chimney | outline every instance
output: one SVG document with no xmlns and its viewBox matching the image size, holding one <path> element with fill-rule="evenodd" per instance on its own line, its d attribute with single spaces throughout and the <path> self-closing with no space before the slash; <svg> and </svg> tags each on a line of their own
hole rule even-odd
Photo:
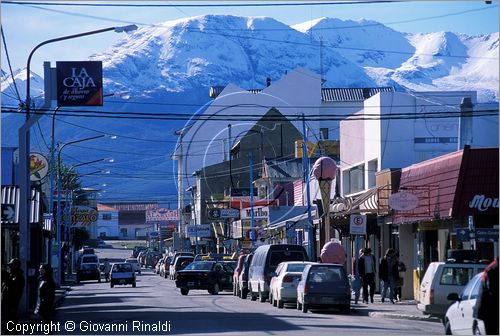
<svg viewBox="0 0 500 336">
<path fill-rule="evenodd" d="M 271 79 L 272 78 L 268 77 L 266 79 L 266 87 L 269 87 L 271 84 Z"/>
<path fill-rule="evenodd" d="M 473 119 L 472 121 L 473 111 L 473 105 L 470 97 L 463 97 L 460 106 L 459 129 L 458 150 L 463 149 L 465 145 L 472 145 L 472 125 Z"/>
</svg>

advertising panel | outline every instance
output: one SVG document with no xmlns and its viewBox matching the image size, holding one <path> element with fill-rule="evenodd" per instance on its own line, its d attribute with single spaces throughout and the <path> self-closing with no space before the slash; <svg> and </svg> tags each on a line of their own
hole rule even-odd
<svg viewBox="0 0 500 336">
<path fill-rule="evenodd" d="M 173 210 L 162 208 L 158 209 L 148 209 L 146 212 L 146 222 L 157 222 L 178 221 L 179 219 L 179 214 L 178 210 Z"/>
<path fill-rule="evenodd" d="M 98 218 L 98 213 L 96 209 L 90 207 L 84 206 L 74 206 L 73 208 L 72 206 L 71 218 L 71 222 L 73 226 L 86 226 L 96 222 Z"/>
<path fill-rule="evenodd" d="M 98 61 L 56 61 L 57 85 L 57 106 L 103 106 L 103 97 L 102 62 Z"/>
</svg>

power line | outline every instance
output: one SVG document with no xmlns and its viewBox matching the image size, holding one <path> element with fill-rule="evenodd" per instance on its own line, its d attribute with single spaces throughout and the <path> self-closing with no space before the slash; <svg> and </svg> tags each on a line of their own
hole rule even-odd
<svg viewBox="0 0 500 336">
<path fill-rule="evenodd" d="M 7 46 L 6 41 L 4 34 L 3 25 L 0 26 L 0 27 L 2 39 L 8 64 L 11 77 L 14 87 L 17 98 L 20 103 L 22 103 L 22 102 L 19 91 L 18 90 L 17 85 L 15 81 L 13 72 L 11 64 Z"/>
</svg>

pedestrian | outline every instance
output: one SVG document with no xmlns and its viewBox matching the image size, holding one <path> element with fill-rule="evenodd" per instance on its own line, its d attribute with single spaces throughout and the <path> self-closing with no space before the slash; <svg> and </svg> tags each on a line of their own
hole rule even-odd
<svg viewBox="0 0 500 336">
<path fill-rule="evenodd" d="M 8 272 L 2 271 L 2 300 L 1 304 L 2 308 L 3 321 L 12 321 L 17 322 L 19 304 L 23 295 L 25 285 L 24 274 L 21 268 L 21 264 L 19 258 L 12 258 L 8 264 L 9 270 Z"/>
<path fill-rule="evenodd" d="M 105 282 L 108 282 L 109 280 L 110 273 L 111 269 L 111 266 L 107 258 L 105 258 L 103 264 L 103 271 L 105 278 Z"/>
<path fill-rule="evenodd" d="M 374 257 L 371 253 L 371 248 L 364 248 L 363 256 L 359 260 L 359 274 L 362 279 L 363 287 L 363 303 L 368 303 L 369 298 L 372 304 L 374 302 L 375 286 L 376 263 Z M 369 286 L 369 291 L 367 290 Z"/>
<path fill-rule="evenodd" d="M 489 264 L 487 268 L 483 271 L 481 289 L 481 293 L 478 297 L 473 312 L 474 317 L 483 321 L 485 326 L 485 331 L 487 335 L 499 335 L 499 278 L 498 257 L 496 257 L 493 262 Z"/>
<path fill-rule="evenodd" d="M 380 279 L 383 280 L 383 286 L 382 297 L 381 301 L 384 302 L 388 289 L 390 292 L 389 299 L 394 305 L 396 281 L 399 277 L 398 262 L 394 249 L 388 248 L 385 253 L 384 257 L 380 263 L 379 272 Z"/>
<path fill-rule="evenodd" d="M 396 255 L 398 263 L 398 267 L 399 277 L 396 281 L 396 285 L 395 292 L 396 296 L 395 299 L 399 301 L 402 301 L 402 288 L 404 285 L 404 272 L 406 272 L 406 266 L 403 262 L 399 260 L 399 255 L 397 252 Z"/>
<path fill-rule="evenodd" d="M 50 322 L 53 317 L 55 298 L 55 284 L 52 273 L 52 267 L 48 264 L 42 264 L 39 269 L 40 275 L 39 279 L 38 298 L 36 307 L 34 313 L 40 318 L 42 322 Z"/>
<path fill-rule="evenodd" d="M 363 249 L 359 250 L 358 259 L 354 256 L 352 266 L 352 279 L 351 286 L 354 292 L 355 302 L 355 304 L 357 304 L 359 300 L 360 295 L 362 286 L 362 279 L 359 274 L 359 268 L 357 271 L 356 267 L 358 266 L 357 264 L 357 260 L 363 256 Z"/>
</svg>

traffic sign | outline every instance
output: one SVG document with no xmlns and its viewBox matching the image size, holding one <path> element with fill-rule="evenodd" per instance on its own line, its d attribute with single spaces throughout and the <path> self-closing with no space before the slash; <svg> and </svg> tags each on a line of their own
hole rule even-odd
<svg viewBox="0 0 500 336">
<path fill-rule="evenodd" d="M 2 210 L 1 218 L 2 222 L 11 222 L 15 221 L 16 213 L 14 204 L 1 204 L 1 212 Z"/>
<path fill-rule="evenodd" d="M 351 215 L 350 218 L 350 234 L 366 234 L 366 222 L 367 220 L 366 215 Z"/>
<path fill-rule="evenodd" d="M 461 228 L 456 230 L 457 238 L 458 241 L 468 241 L 471 239 L 470 235 L 471 231 L 467 228 Z"/>
</svg>

